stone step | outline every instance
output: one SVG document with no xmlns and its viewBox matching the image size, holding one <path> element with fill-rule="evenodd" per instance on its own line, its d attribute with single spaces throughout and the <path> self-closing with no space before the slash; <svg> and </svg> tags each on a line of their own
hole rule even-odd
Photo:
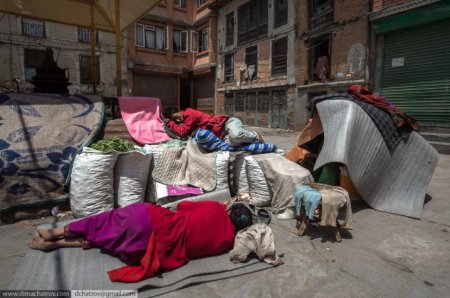
<svg viewBox="0 0 450 298">
<path fill-rule="evenodd" d="M 434 130 L 430 130 L 420 131 L 420 133 L 438 152 L 442 154 L 450 154 L 450 130 L 448 129 L 432 129 Z"/>
</svg>

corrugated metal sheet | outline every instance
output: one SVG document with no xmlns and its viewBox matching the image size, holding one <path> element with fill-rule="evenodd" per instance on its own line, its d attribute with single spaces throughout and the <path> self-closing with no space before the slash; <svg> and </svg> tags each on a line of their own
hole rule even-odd
<svg viewBox="0 0 450 298">
<path fill-rule="evenodd" d="M 324 144 L 315 166 L 315 170 L 331 162 L 341 163 L 346 165 L 351 179 L 364 200 L 372 207 L 378 210 L 417 218 L 421 217 L 422 210 L 427 188 L 438 161 L 438 153 L 425 139 L 416 132 L 412 132 L 407 143 L 401 142 L 391 155 L 379 131 L 371 119 L 358 105 L 347 100 L 334 99 L 321 102 L 316 105 L 324 128 Z"/>
<path fill-rule="evenodd" d="M 396 32 L 385 35 L 385 44 L 383 64 L 383 72 L 380 93 L 405 112 L 418 120 L 420 125 L 431 125 L 450 126 L 450 19 L 443 22 L 434 23 L 429 25 Z"/>
</svg>

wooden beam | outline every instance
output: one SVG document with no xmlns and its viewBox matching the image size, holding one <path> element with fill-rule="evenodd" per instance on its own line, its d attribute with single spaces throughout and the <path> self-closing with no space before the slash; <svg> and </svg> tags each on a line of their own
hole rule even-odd
<svg viewBox="0 0 450 298">
<path fill-rule="evenodd" d="M 94 5 L 97 10 L 102 17 L 108 22 L 113 29 L 114 27 L 114 23 L 112 19 L 107 13 L 103 7 L 98 4 L 98 1 L 95 1 Z"/>
<path fill-rule="evenodd" d="M 120 20 L 120 0 L 115 0 L 115 28 L 116 50 L 116 77 L 117 91 L 117 95 L 118 97 L 122 95 L 122 90 L 121 69 L 121 41 Z"/>
<path fill-rule="evenodd" d="M 94 8 L 94 4 L 91 0 L 90 7 L 91 25 L 90 30 L 90 34 L 91 56 L 91 77 L 93 89 L 93 94 L 97 93 L 96 87 L 97 81 L 96 83 L 97 75 L 97 70 L 96 63 L 97 65 L 96 52 L 96 42 L 95 25 Z"/>
</svg>

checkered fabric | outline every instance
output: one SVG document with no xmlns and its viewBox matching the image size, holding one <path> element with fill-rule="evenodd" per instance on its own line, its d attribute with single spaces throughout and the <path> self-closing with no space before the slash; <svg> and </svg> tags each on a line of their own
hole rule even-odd
<svg viewBox="0 0 450 298">
<path fill-rule="evenodd" d="M 411 130 L 407 128 L 398 129 L 395 125 L 392 119 L 387 112 L 380 109 L 375 106 L 357 99 L 351 95 L 347 93 L 335 93 L 314 97 L 312 100 L 313 107 L 319 102 L 326 100 L 348 100 L 353 102 L 362 108 L 369 116 L 372 120 L 380 132 L 387 146 L 391 153 L 393 152 L 396 147 L 401 141 L 402 139 L 406 141 L 408 138 Z"/>
</svg>

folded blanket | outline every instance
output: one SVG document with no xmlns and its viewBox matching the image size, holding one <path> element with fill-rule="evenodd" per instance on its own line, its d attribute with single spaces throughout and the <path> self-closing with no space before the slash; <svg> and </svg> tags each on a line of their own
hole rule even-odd
<svg viewBox="0 0 450 298">
<path fill-rule="evenodd" d="M 193 186 L 202 188 L 206 191 L 212 191 L 216 186 L 216 167 L 215 163 L 217 152 L 206 152 L 201 148 L 191 139 L 190 139 L 185 147 L 182 141 L 173 141 L 168 143 L 161 154 L 152 174 L 154 180 L 163 184 L 180 185 L 184 185 L 188 184 Z"/>
<path fill-rule="evenodd" d="M 295 207 L 294 196 L 296 186 L 314 182 L 313 178 L 308 170 L 293 162 L 277 154 L 271 153 L 269 154 L 262 154 L 254 155 L 253 157 L 258 163 L 264 173 L 269 188 L 273 194 L 272 206 L 277 213 L 283 211 L 289 207 Z"/>
<path fill-rule="evenodd" d="M 130 134 L 134 140 L 142 144 L 154 144 L 168 141 L 172 139 L 166 133 L 164 129 L 164 124 L 160 116 L 161 104 L 159 98 L 135 97 L 119 97 L 119 103 L 122 117 Z"/>
<path fill-rule="evenodd" d="M 277 148 L 277 146 L 273 144 L 267 144 L 255 143 L 242 146 L 234 147 L 222 140 L 216 136 L 209 130 L 202 129 L 198 129 L 195 135 L 194 139 L 198 145 L 207 150 L 212 151 L 247 151 L 257 153 L 267 153 L 274 152 Z"/>
</svg>

